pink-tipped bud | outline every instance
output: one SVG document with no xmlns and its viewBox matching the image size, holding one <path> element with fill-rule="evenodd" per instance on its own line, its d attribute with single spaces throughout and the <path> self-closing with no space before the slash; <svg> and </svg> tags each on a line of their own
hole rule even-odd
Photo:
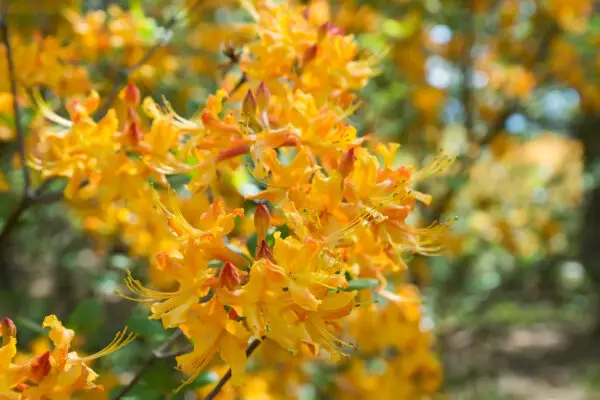
<svg viewBox="0 0 600 400">
<path fill-rule="evenodd" d="M 258 108 L 262 111 L 267 109 L 269 104 L 271 94 L 264 81 L 261 81 L 261 82 L 258 87 L 256 93 L 256 99 L 258 106 Z"/>
<path fill-rule="evenodd" d="M 254 117 L 256 113 L 257 107 L 257 102 L 255 97 L 251 90 L 248 90 L 247 94 L 243 100 L 242 111 L 244 115 L 250 117 Z"/>
<path fill-rule="evenodd" d="M 141 98 L 140 92 L 136 85 L 133 82 L 129 82 L 123 92 L 123 98 L 126 103 L 130 106 L 133 107 L 137 106 L 140 102 L 140 98 Z"/>
<path fill-rule="evenodd" d="M 356 160 L 355 148 L 351 148 L 351 149 L 344 153 L 341 158 L 339 164 L 339 169 L 338 167 L 340 173 L 344 178 L 348 176 L 352 172 L 354 164 Z"/>
<path fill-rule="evenodd" d="M 7 317 L 4 317 L 0 323 L 0 332 L 2 335 L 3 340 L 2 341 L 3 345 L 7 344 L 10 338 L 16 337 L 17 333 L 17 329 L 16 326 L 12 320 Z"/>
<path fill-rule="evenodd" d="M 305 20 L 309 20 L 310 16 L 310 11 L 309 7 L 306 7 L 301 13 L 301 14 Z"/>
<path fill-rule="evenodd" d="M 274 263 L 275 263 L 275 260 L 271 249 L 268 244 L 265 240 L 262 240 L 258 243 L 256 252 L 255 257 L 258 260 L 262 259 L 266 259 Z"/>
<path fill-rule="evenodd" d="M 267 207 L 264 203 L 259 203 L 256 208 L 254 215 L 254 223 L 257 234 L 257 239 L 259 243 L 265 239 L 269 228 L 271 223 L 270 213 Z"/>
<path fill-rule="evenodd" d="M 318 46 L 315 44 L 306 50 L 303 57 L 303 64 L 305 65 L 312 61 L 312 60 L 316 58 L 318 50 Z"/>
<path fill-rule="evenodd" d="M 44 377 L 45 377 L 49 374 L 51 370 L 50 351 L 47 351 L 36 358 L 31 364 L 29 377 L 33 382 L 38 383 L 42 381 Z"/>
<path fill-rule="evenodd" d="M 343 35 L 343 29 L 337 26 L 333 23 L 333 22 L 329 21 L 320 26 L 318 30 L 318 40 L 320 41 L 322 40 L 329 35 L 335 36 L 336 35 Z"/>
<path fill-rule="evenodd" d="M 225 262 L 221 268 L 219 275 L 219 285 L 226 288 L 231 291 L 237 287 L 240 283 L 240 277 L 237 268 L 230 262 Z"/>
<path fill-rule="evenodd" d="M 129 136 L 130 141 L 133 146 L 137 146 L 139 145 L 143 138 L 143 134 L 136 121 L 134 120 L 129 126 L 127 132 L 128 138 Z"/>
</svg>

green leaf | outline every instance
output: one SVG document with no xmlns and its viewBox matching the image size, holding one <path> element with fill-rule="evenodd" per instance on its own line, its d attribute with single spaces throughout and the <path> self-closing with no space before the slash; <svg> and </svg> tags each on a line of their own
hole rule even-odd
<svg viewBox="0 0 600 400">
<path fill-rule="evenodd" d="M 248 250 L 254 259 L 255 255 L 256 247 L 258 243 L 257 240 L 257 235 L 255 231 L 254 233 L 250 234 L 247 239 L 246 244 Z"/>
<path fill-rule="evenodd" d="M 135 332 L 144 337 L 153 341 L 160 341 L 168 339 L 168 334 L 162 326 L 161 322 L 154 320 L 149 320 L 148 315 L 141 310 L 137 310 L 127 321 L 127 326 Z"/>
<path fill-rule="evenodd" d="M 380 283 L 377 279 L 365 278 L 359 278 L 348 281 L 349 285 L 347 288 L 340 289 L 344 291 L 349 291 L 367 289 L 375 287 L 379 285 Z"/>
<path fill-rule="evenodd" d="M 206 371 L 202 373 L 187 387 L 192 388 L 190 389 L 199 388 L 216 382 L 219 380 L 219 376 L 216 372 L 212 371 Z"/>
<path fill-rule="evenodd" d="M 173 368 L 168 362 L 162 361 L 152 366 L 144 375 L 143 379 L 143 383 L 147 386 L 155 390 L 155 392 L 166 394 L 171 392 L 182 384 L 174 377 Z"/>
<path fill-rule="evenodd" d="M 102 326 L 106 322 L 106 317 L 102 303 L 97 299 L 93 298 L 82 301 L 69 316 L 68 325 L 71 328 L 80 333 L 88 334 L 93 332 Z"/>
</svg>

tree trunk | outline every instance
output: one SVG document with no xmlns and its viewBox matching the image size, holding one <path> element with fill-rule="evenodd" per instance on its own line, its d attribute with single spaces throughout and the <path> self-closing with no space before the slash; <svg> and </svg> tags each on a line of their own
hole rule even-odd
<svg viewBox="0 0 600 400">
<path fill-rule="evenodd" d="M 600 290 L 600 182 L 594 182 L 593 188 L 586 194 L 581 224 L 580 239 L 580 260 L 594 288 L 595 297 L 596 332 L 600 334 Z M 574 132 L 582 142 L 584 149 L 584 163 L 586 171 L 592 170 L 597 163 L 600 162 L 600 115 L 592 114 L 584 114 L 580 119 L 575 127 Z"/>
</svg>

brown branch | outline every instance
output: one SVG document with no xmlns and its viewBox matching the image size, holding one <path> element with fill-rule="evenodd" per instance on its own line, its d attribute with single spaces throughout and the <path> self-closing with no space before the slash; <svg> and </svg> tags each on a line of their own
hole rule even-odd
<svg viewBox="0 0 600 400">
<path fill-rule="evenodd" d="M 140 368 L 130 382 L 116 395 L 115 400 L 121 399 L 134 388 L 143 376 L 157 361 L 179 355 L 180 351 L 168 352 L 167 351 L 182 335 L 182 331 L 178 329 L 168 340 L 164 342 L 155 350 L 152 353 Z"/>
<path fill-rule="evenodd" d="M 472 138 L 474 126 L 473 103 L 473 73 L 474 67 L 473 52 L 473 48 L 476 41 L 476 28 L 474 4 L 474 0 L 465 0 L 465 40 L 462 55 L 460 62 L 460 66 L 462 78 L 462 100 L 464 111 L 464 124 L 468 139 Z"/>
<path fill-rule="evenodd" d="M 170 39 L 168 32 L 173 29 L 176 24 L 182 20 L 176 16 L 172 16 L 163 27 L 164 33 L 164 37 L 158 39 L 139 60 L 135 63 L 127 67 L 123 67 L 117 74 L 114 81 L 106 101 L 96 112 L 93 119 L 98 120 L 102 119 L 113 105 L 117 98 L 122 86 L 126 83 L 130 76 L 132 74 L 150 60 L 160 48 L 166 45 Z M 187 14 L 189 14 L 201 4 L 201 0 L 198 0 L 188 9 Z"/>
<path fill-rule="evenodd" d="M 23 193 L 19 202 L 7 219 L 3 228 L 0 234 L 0 246 L 16 226 L 18 221 L 23 213 L 28 207 L 30 202 L 30 192 L 31 180 L 28 167 L 26 163 L 25 146 L 25 136 L 21 121 L 21 112 L 18 100 L 17 80 L 12 50 L 10 42 L 8 23 L 8 3 L 3 5 L 2 12 L 0 16 L 0 29 L 2 36 L 2 41 L 5 48 L 7 66 L 12 98 L 12 105 L 14 116 L 15 131 L 22 172 L 24 181 Z M 4 283 L 8 284 L 8 271 L 4 261 L 1 273 Z"/>
<path fill-rule="evenodd" d="M 14 123 L 20 160 L 24 178 L 24 193 L 23 197 L 28 197 L 31 181 L 29 171 L 26 164 L 25 145 L 25 136 L 21 120 L 21 116 L 20 107 L 18 101 L 17 79 L 11 45 L 9 35 L 7 17 L 7 8 L 6 6 L 0 18 L 0 29 L 2 33 L 3 43 L 5 48 L 9 80 L 12 97 L 12 105 L 14 116 Z"/>
<path fill-rule="evenodd" d="M 228 370 L 221 378 L 217 384 L 205 398 L 204 400 L 214 400 L 228 381 L 232 378 L 232 370 L 228 368 Z M 246 357 L 250 357 L 252 354 L 258 347 L 262 341 L 259 339 L 254 339 L 249 345 L 246 350 Z"/>
<path fill-rule="evenodd" d="M 234 86 L 229 94 L 229 96 L 231 96 L 243 86 L 248 80 L 245 71 L 241 76 L 239 80 L 237 81 L 235 86 Z"/>
</svg>

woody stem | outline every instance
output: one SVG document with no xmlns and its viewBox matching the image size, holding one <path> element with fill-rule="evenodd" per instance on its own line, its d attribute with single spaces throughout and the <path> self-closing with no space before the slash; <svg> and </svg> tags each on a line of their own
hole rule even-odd
<svg viewBox="0 0 600 400">
<path fill-rule="evenodd" d="M 205 400 L 214 400 L 228 381 L 232 378 L 232 370 L 228 368 L 228 370 L 221 378 L 217 384 L 205 398 Z M 261 344 L 262 340 L 258 339 L 254 339 L 248 346 L 246 350 L 246 357 L 250 357 L 251 355 L 258 347 Z"/>
<path fill-rule="evenodd" d="M 177 330 L 168 340 L 164 342 L 155 350 L 152 353 L 140 368 L 131 380 L 116 396 L 113 400 L 120 400 L 133 389 L 147 371 L 153 366 L 155 362 L 162 359 L 169 358 L 182 354 L 189 351 L 189 349 L 167 353 L 167 351 L 182 335 L 182 330 Z"/>
</svg>

